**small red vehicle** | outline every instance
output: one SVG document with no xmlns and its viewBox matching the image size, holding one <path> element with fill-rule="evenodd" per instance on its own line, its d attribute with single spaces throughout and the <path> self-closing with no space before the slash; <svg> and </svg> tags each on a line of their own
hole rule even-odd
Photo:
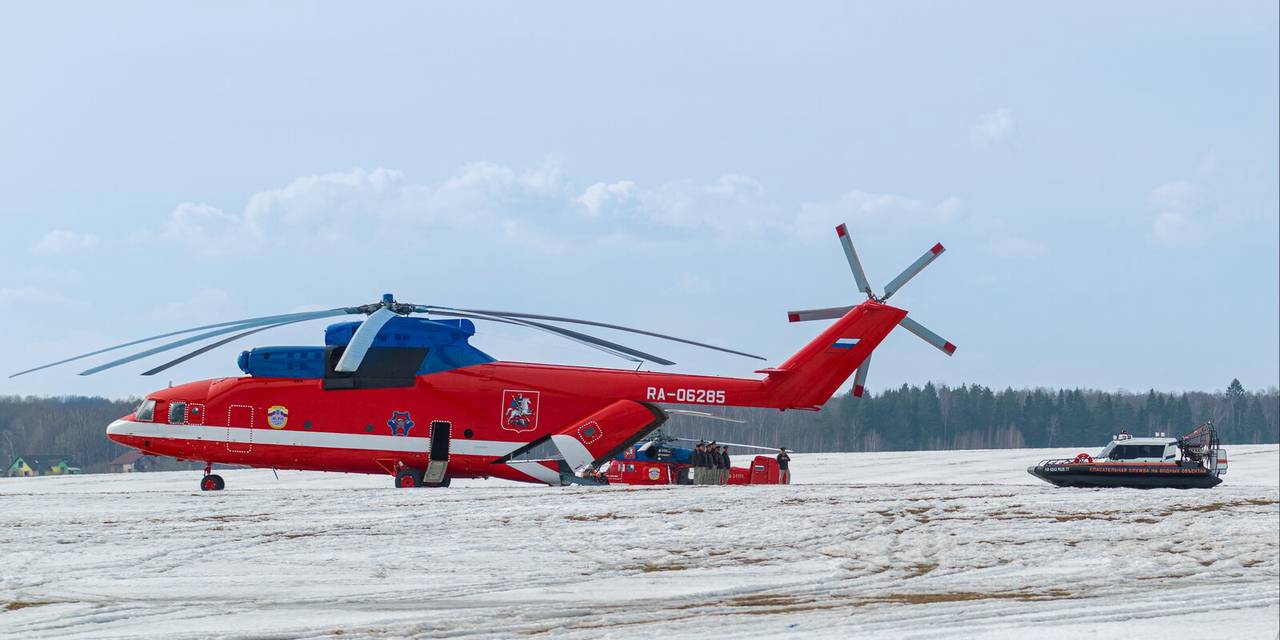
<svg viewBox="0 0 1280 640">
<path fill-rule="evenodd" d="M 615 458 L 601 467 L 600 474 L 610 484 L 647 485 L 676 485 L 693 484 L 692 448 L 674 446 L 676 442 L 694 442 L 685 438 L 675 438 L 658 431 L 644 442 L 631 447 Z M 756 455 L 748 467 L 730 467 L 727 484 L 737 485 L 750 484 L 781 484 L 781 476 L 778 462 L 774 456 Z M 775 451 L 779 449 L 732 443 L 719 443 L 735 448 L 746 448 Z"/>
</svg>

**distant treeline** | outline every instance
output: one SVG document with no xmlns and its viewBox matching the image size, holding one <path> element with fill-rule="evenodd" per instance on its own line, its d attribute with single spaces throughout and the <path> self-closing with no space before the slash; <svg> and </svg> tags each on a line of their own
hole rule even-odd
<svg viewBox="0 0 1280 640">
<path fill-rule="evenodd" d="M 1250 393 L 1235 379 L 1223 392 L 1142 393 L 1036 389 L 994 391 L 982 385 L 903 387 L 858 399 L 846 394 L 835 397 L 819 412 L 710 407 L 714 412 L 748 421 L 741 425 L 679 415 L 673 416 L 664 429 L 672 435 L 769 446 L 777 445 L 808 452 L 1100 446 L 1123 428 L 1138 436 L 1160 431 L 1179 436 L 1207 419 L 1216 423 L 1224 444 L 1273 443 L 1280 441 L 1280 391 L 1274 388 Z M 62 455 L 87 472 L 106 471 L 109 461 L 127 449 L 106 439 L 105 427 L 113 420 L 132 411 L 139 400 L 111 400 L 94 397 L 28 397 L 0 396 L 0 457 L 6 467 L 15 455 Z"/>
<path fill-rule="evenodd" d="M 1280 391 L 1274 388 L 1259 392 L 1247 392 L 1236 379 L 1224 391 L 1177 393 L 1039 389 L 994 391 L 982 385 L 942 386 L 908 386 L 858 398 L 845 394 L 834 397 L 820 412 L 727 408 L 715 412 L 748 421 L 742 425 L 685 416 L 673 416 L 666 430 L 673 435 L 770 446 L 784 446 L 802 451 L 872 451 L 1052 447 L 1100 447 L 1123 428 L 1136 436 L 1162 432 L 1180 436 L 1205 420 L 1213 420 L 1224 444 L 1280 443 Z"/>
<path fill-rule="evenodd" d="M 110 400 L 98 397 L 67 396 L 63 397 L 32 397 L 0 396 L 0 464 L 0 468 L 7 468 L 15 456 L 55 455 L 66 456 L 69 465 L 79 467 L 86 472 L 107 471 L 108 463 L 127 449 L 106 438 L 105 428 L 112 421 L 134 410 L 139 400 Z"/>
</svg>

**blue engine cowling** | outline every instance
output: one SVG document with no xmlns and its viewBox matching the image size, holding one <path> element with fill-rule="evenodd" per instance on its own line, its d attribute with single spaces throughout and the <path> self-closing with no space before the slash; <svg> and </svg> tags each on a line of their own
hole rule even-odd
<svg viewBox="0 0 1280 640">
<path fill-rule="evenodd" d="M 458 368 L 494 361 L 492 357 L 469 344 L 468 340 L 475 332 L 474 323 L 466 319 L 441 320 L 407 317 L 396 317 L 388 321 L 379 332 L 373 344 L 374 349 L 384 348 L 427 349 L 417 375 Z M 324 378 L 326 370 L 326 353 L 333 348 L 347 345 L 361 323 L 357 321 L 330 324 L 325 331 L 325 346 L 281 346 L 259 347 L 241 353 L 238 359 L 238 367 L 247 374 L 256 377 Z"/>
</svg>

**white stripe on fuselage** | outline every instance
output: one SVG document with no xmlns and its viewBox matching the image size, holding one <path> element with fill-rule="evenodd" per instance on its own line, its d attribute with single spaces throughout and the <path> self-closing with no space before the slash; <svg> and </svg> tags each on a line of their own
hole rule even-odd
<svg viewBox="0 0 1280 640">
<path fill-rule="evenodd" d="M 424 453 L 430 451 L 430 438 L 385 435 L 344 433 L 198 425 L 177 425 L 149 422 L 138 422 L 121 419 L 110 423 L 107 434 L 164 439 L 288 446 L 299 446 L 338 449 Z M 475 440 L 451 438 L 450 449 L 453 454 L 493 457 L 503 456 L 528 443 L 525 442 Z"/>
</svg>

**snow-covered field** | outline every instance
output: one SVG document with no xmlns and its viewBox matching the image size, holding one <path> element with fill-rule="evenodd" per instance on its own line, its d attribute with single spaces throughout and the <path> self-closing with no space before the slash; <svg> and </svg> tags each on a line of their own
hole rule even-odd
<svg viewBox="0 0 1280 640">
<path fill-rule="evenodd" d="M 722 637 L 1011 638 L 1152 637 L 1277 638 L 1280 609 L 1280 448 L 1272 445 L 1228 447 L 1232 466 L 1224 484 L 1208 491 L 1056 489 L 1027 475 L 1024 468 L 1042 458 L 1074 455 L 1078 450 L 796 455 L 796 486 L 547 488 L 486 481 L 457 482 L 450 489 L 395 490 L 386 478 L 252 470 L 225 471 L 228 490 L 215 494 L 196 491 L 198 472 L 0 480 L 0 638 L 247 637 L 560 637 L 579 638 Z"/>
</svg>

